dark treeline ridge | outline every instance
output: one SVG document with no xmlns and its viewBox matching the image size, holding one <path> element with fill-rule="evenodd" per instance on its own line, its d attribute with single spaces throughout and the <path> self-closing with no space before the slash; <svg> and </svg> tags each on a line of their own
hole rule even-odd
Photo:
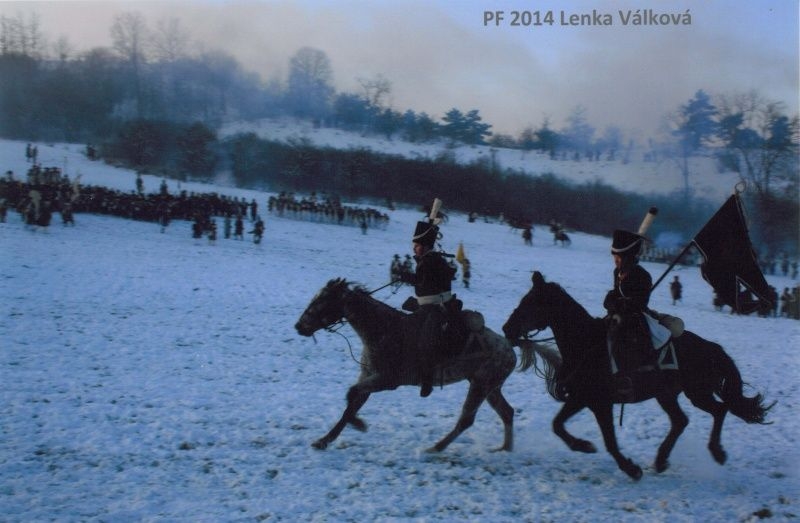
<svg viewBox="0 0 800 523">
<path fill-rule="evenodd" d="M 238 186 L 278 191 L 325 192 L 341 194 L 349 198 L 423 206 L 434 196 L 442 198 L 451 210 L 495 216 L 502 214 L 512 222 L 547 223 L 553 219 L 573 230 L 606 235 L 616 228 L 636 228 L 649 207 L 655 205 L 661 210 L 651 233 L 654 238 L 667 231 L 671 240 L 688 241 L 715 212 L 720 202 L 713 203 L 697 198 L 687 200 L 681 191 L 671 195 L 643 195 L 621 191 L 601 182 L 569 183 L 551 174 L 535 176 L 511 169 L 495 168 L 487 158 L 470 164 L 458 164 L 445 154 L 441 158 L 413 159 L 362 149 L 339 149 L 316 146 L 307 141 L 277 142 L 260 138 L 253 133 L 243 133 L 221 140 L 201 124 L 136 121 L 126 122 L 119 132 L 99 147 L 105 161 L 134 168 L 141 172 L 184 178 L 191 172 L 193 179 L 211 181 L 217 169 L 229 170 Z M 796 240 L 786 223 L 799 223 L 798 203 L 784 199 L 759 196 L 757 200 L 744 194 L 753 212 L 749 219 L 758 225 L 751 233 L 759 251 L 765 255 L 796 254 Z M 768 212 L 759 212 L 763 204 Z"/>
<path fill-rule="evenodd" d="M 345 150 L 315 147 L 306 143 L 290 144 L 259 139 L 254 134 L 241 134 L 225 140 L 223 144 L 234 177 L 239 185 L 265 187 L 277 190 L 322 191 L 343 194 L 349 198 L 401 202 L 422 207 L 434 196 L 442 197 L 448 209 L 494 216 L 502 214 L 512 222 L 546 223 L 555 219 L 571 229 L 598 234 L 606 234 L 624 224 L 638 225 L 650 205 L 657 205 L 662 211 L 658 229 L 693 236 L 698 223 L 702 224 L 715 210 L 708 202 L 695 201 L 687 206 L 680 196 L 647 197 L 619 191 L 603 183 L 570 184 L 550 175 L 534 176 L 508 169 L 495 171 L 486 161 L 465 165 L 439 159 L 412 159 L 365 150 Z"/>
</svg>

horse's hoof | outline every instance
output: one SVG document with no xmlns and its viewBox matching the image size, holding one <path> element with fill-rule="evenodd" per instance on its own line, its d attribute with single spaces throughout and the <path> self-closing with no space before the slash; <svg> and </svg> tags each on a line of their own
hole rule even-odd
<svg viewBox="0 0 800 523">
<path fill-rule="evenodd" d="M 570 449 L 574 451 L 585 453 L 597 453 L 597 448 L 591 442 L 583 440 L 576 440 L 571 446 L 570 444 Z"/>
<path fill-rule="evenodd" d="M 321 450 L 323 450 L 327 448 L 328 444 L 326 441 L 322 440 L 318 440 L 310 445 L 314 448 Z"/>
<path fill-rule="evenodd" d="M 670 466 L 668 461 L 666 460 L 662 460 L 664 461 L 657 460 L 654 466 L 657 473 L 661 473 L 667 470 Z"/>
<path fill-rule="evenodd" d="M 726 462 L 727 458 L 727 454 L 726 453 L 721 446 L 710 446 L 709 449 L 714 459 L 718 464 L 722 465 Z"/>
<path fill-rule="evenodd" d="M 643 475 L 642 469 L 632 461 L 627 458 L 620 468 L 633 479 L 637 481 L 640 480 Z"/>
<path fill-rule="evenodd" d="M 494 449 L 493 448 L 491 452 L 498 452 L 505 451 L 509 452 L 513 450 L 513 446 L 511 445 L 504 445 L 502 446 Z"/>
<path fill-rule="evenodd" d="M 361 418 L 355 417 L 350 422 L 351 426 L 357 430 L 363 432 L 367 432 L 367 425 Z"/>
</svg>

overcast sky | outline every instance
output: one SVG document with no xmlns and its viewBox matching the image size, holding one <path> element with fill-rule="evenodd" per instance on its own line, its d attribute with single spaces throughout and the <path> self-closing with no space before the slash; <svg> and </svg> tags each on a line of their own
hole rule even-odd
<svg viewBox="0 0 800 523">
<path fill-rule="evenodd" d="M 222 49 L 236 56 L 246 68 L 257 72 L 265 79 L 285 79 L 289 57 L 305 45 L 325 51 L 332 63 L 337 91 L 358 92 L 358 79 L 382 75 L 391 82 L 393 109 L 424 111 L 438 118 L 453 106 L 463 111 L 477 109 L 493 131 L 516 135 L 527 126 L 538 127 L 546 116 L 559 129 L 575 106 L 584 106 L 590 123 L 600 130 L 610 124 L 648 135 L 666 112 L 673 111 L 701 88 L 711 94 L 728 94 L 755 90 L 770 100 L 784 102 L 792 115 L 798 112 L 799 81 L 798 0 L 648 0 L 630 1 L 401 0 L 340 1 L 328 0 L 221 2 L 223 1 L 151 2 L 0 2 L 0 14 L 7 16 L 38 14 L 44 34 L 52 40 L 65 36 L 77 52 L 110 44 L 110 28 L 115 15 L 128 11 L 142 12 L 151 28 L 160 20 L 178 18 L 193 40 L 210 49 Z M 673 15 L 684 23 L 690 15 L 691 25 L 632 25 L 637 14 Z M 594 10 L 599 15 L 610 14 L 612 25 L 562 25 L 572 15 L 592 15 Z M 529 10 L 518 22 L 533 22 L 552 12 L 553 24 L 512 26 L 514 11 Z M 485 23 L 485 11 L 503 11 L 502 21 Z M 625 26 L 620 13 L 633 12 Z"/>
</svg>

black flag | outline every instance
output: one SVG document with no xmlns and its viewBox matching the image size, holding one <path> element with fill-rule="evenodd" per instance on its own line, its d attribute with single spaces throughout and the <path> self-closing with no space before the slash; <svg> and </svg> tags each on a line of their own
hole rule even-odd
<svg viewBox="0 0 800 523">
<path fill-rule="evenodd" d="M 701 268 L 702 276 L 714 289 L 720 302 L 733 308 L 736 313 L 749 314 L 757 309 L 761 303 L 771 303 L 769 287 L 759 267 L 755 253 L 752 247 L 738 194 L 733 194 L 694 238 L 693 242 L 704 258 Z"/>
</svg>

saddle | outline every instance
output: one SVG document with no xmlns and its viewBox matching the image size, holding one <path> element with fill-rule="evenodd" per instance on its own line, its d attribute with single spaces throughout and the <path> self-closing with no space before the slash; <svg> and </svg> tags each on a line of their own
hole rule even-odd
<svg viewBox="0 0 800 523">
<path fill-rule="evenodd" d="M 633 402 L 634 392 L 648 383 L 648 379 L 652 379 L 651 373 L 663 370 L 678 370 L 678 362 L 673 341 L 684 333 L 684 323 L 680 318 L 652 311 L 648 311 L 644 316 L 650 335 L 651 351 L 638 354 L 638 364 L 632 366 L 626 365 L 626 372 L 622 374 L 616 358 L 624 356 L 632 357 L 609 341 L 608 346 L 612 372 L 615 376 L 615 396 L 617 401 L 624 402 Z M 646 340 L 625 340 L 640 344 Z"/>
<path fill-rule="evenodd" d="M 455 357 L 462 353 L 476 339 L 481 340 L 479 335 L 483 330 L 485 326 L 485 321 L 483 315 L 479 312 L 471 310 L 460 310 L 451 315 L 451 320 L 447 325 L 444 332 L 444 339 L 449 341 L 445 343 L 443 354 L 447 359 Z"/>
</svg>

